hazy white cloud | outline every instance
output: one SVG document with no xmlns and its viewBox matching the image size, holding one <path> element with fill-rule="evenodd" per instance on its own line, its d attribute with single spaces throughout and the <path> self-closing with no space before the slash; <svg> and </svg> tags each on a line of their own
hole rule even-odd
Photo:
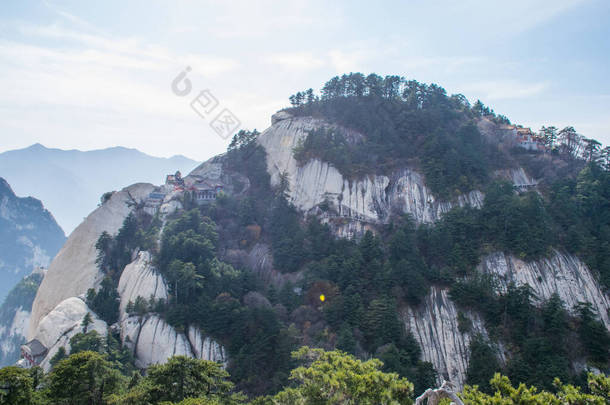
<svg viewBox="0 0 610 405">
<path fill-rule="evenodd" d="M 550 21 L 584 3 L 590 2 L 593 0 L 499 0 L 493 1 L 463 0 L 458 2 L 450 1 L 433 1 L 432 3 L 438 6 L 438 14 L 436 19 L 429 20 L 430 26 L 438 28 L 443 24 L 450 30 L 477 33 L 472 37 L 472 41 L 492 37 L 518 34 Z"/>
<path fill-rule="evenodd" d="M 496 81 L 483 81 L 474 83 L 466 84 L 460 87 L 463 94 L 476 94 L 478 98 L 490 101 L 504 100 L 509 99 L 525 99 L 537 96 L 549 88 L 549 82 L 539 82 L 531 83 L 521 82 L 517 80 L 498 80 Z"/>
<path fill-rule="evenodd" d="M 188 54 L 184 56 L 176 56 L 176 60 L 180 61 L 186 65 L 191 66 L 194 72 L 207 76 L 216 76 L 236 69 L 241 64 L 236 60 L 231 58 L 212 56 L 206 56 L 194 54 Z"/>
<path fill-rule="evenodd" d="M 54 18 L 1 21 L 3 38 L 0 42 L 0 131 L 16 138 L 0 143 L 0 149 L 41 141 L 52 146 L 95 147 L 122 144 L 160 155 L 183 153 L 201 159 L 223 151 L 227 142 L 217 137 L 203 120 L 190 109 L 189 103 L 199 90 L 210 89 L 223 105 L 237 115 L 245 127 L 263 129 L 269 125 L 269 116 L 288 102 L 287 97 L 297 90 L 309 87 L 318 88 L 333 75 L 356 71 L 403 75 L 421 81 L 438 83 L 452 92 L 461 92 L 470 99 L 478 98 L 515 121 L 532 119 L 523 113 L 523 100 L 557 98 L 558 78 L 530 74 L 527 79 L 517 80 L 519 70 L 533 66 L 530 58 L 515 60 L 509 55 L 500 61 L 485 49 L 496 49 L 499 35 L 509 38 L 557 18 L 589 0 L 523 0 L 488 2 L 469 0 L 455 2 L 435 0 L 394 4 L 395 12 L 366 3 L 307 1 L 262 1 L 180 0 L 176 2 L 156 2 L 153 7 L 141 10 L 142 18 L 117 28 L 98 16 L 83 18 L 82 8 L 46 4 L 56 14 Z M 170 90 L 171 80 L 188 65 L 193 69 L 188 76 L 193 85 L 193 93 L 187 97 L 176 97 Z M 583 102 L 583 106 L 609 104 L 603 96 Z M 549 115 L 554 109 L 548 108 L 541 116 Z M 138 11 L 136 4 L 129 12 Z M 606 128 L 600 124 L 595 131 Z M 535 57 L 553 57 L 542 54 Z"/>
<path fill-rule="evenodd" d="M 272 65 L 286 69 L 293 70 L 305 71 L 319 68 L 327 65 L 328 62 L 317 56 L 309 52 L 295 52 L 291 53 L 281 53 L 269 55 L 265 58 L 266 62 Z"/>
<path fill-rule="evenodd" d="M 371 60 L 372 56 L 375 51 L 371 49 L 362 49 L 351 51 L 345 51 L 336 49 L 328 52 L 331 64 L 336 74 L 362 71 L 366 71 L 366 63 Z"/>
<path fill-rule="evenodd" d="M 214 18 L 205 22 L 207 32 L 215 38 L 224 39 L 247 39 L 281 35 L 285 32 L 303 31 L 308 32 L 332 25 L 341 26 L 343 19 L 342 15 L 334 4 L 317 0 L 311 1 L 285 0 L 281 2 L 270 0 L 253 1 L 245 0 L 237 0 L 228 2 L 221 0 L 212 0 L 205 3 L 206 12 L 213 9 Z M 193 12 L 201 7 L 201 3 L 193 7 Z"/>
<path fill-rule="evenodd" d="M 204 121 L 191 110 L 189 103 L 198 91 L 214 83 L 209 80 L 239 67 L 237 60 L 224 56 L 176 52 L 161 46 L 148 44 L 136 38 L 117 38 L 70 29 L 56 24 L 41 26 L 22 24 L 18 29 L 26 38 L 59 39 L 72 46 L 53 47 L 40 45 L 37 42 L 0 41 L 0 86 L 5 90 L 0 93 L 0 111 L 3 115 L 0 131 L 16 137 L 3 147 L 16 147 L 15 142 L 33 143 L 41 141 L 52 146 L 65 146 L 71 138 L 74 146 L 81 148 L 118 144 L 135 147 L 159 155 L 184 153 L 183 145 L 199 144 L 193 151 L 205 151 L 204 143 L 214 154 L 223 150 L 225 141 L 215 136 Z M 170 90 L 171 81 L 186 66 L 191 66 L 192 71 L 189 78 L 194 85 L 189 99 L 176 97 Z M 162 134 L 164 130 L 176 137 L 176 128 L 182 128 L 182 143 L 169 143 Z M 200 152 L 196 152 L 192 157 L 203 158 Z"/>
<path fill-rule="evenodd" d="M 485 62 L 485 59 L 481 57 L 443 56 L 439 57 L 419 56 L 411 56 L 407 54 L 407 56 L 401 56 L 397 58 L 401 70 L 410 74 L 421 72 L 432 69 L 446 73 L 451 74 L 476 64 L 481 64 Z"/>
<path fill-rule="evenodd" d="M 138 68 L 152 70 L 161 70 L 177 64 L 191 65 L 198 73 L 212 76 L 229 71 L 237 67 L 239 63 L 233 58 L 189 53 L 185 54 L 180 54 L 162 46 L 146 44 L 143 40 L 135 38 L 110 38 L 96 34 L 94 35 L 65 28 L 58 25 L 39 26 L 23 25 L 19 28 L 24 34 L 69 40 L 80 44 L 83 48 L 73 52 L 65 51 L 64 55 L 71 55 L 75 58 L 79 58 L 83 62 L 99 63 L 120 68 Z M 51 48 L 57 56 L 61 51 Z M 89 61 L 83 60 L 89 57 Z"/>
</svg>

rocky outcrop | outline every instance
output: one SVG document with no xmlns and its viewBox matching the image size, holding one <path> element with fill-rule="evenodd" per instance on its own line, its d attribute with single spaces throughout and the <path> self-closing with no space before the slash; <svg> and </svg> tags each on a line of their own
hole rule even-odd
<svg viewBox="0 0 610 405">
<path fill-rule="evenodd" d="M 28 339 L 38 338 L 50 351 L 42 364 L 47 369 L 49 360 L 62 345 L 69 350 L 69 339 L 81 330 L 79 326 L 85 314 L 90 311 L 80 297 L 90 288 L 96 287 L 102 277 L 95 263 L 97 254 L 95 244 L 103 230 L 114 235 L 122 225 L 124 219 L 131 211 L 133 206 L 147 197 L 154 187 L 148 184 L 136 184 L 113 194 L 111 198 L 86 218 L 84 222 L 74 231 L 50 267 L 46 276 L 37 293 L 29 326 Z M 155 270 L 149 252 L 139 252 L 134 261 L 125 267 L 118 284 L 118 291 L 120 295 L 120 317 L 121 336 L 123 343 L 132 349 L 138 366 L 144 368 L 149 365 L 163 362 L 173 355 L 183 355 L 221 362 L 225 361 L 224 348 L 192 326 L 186 333 L 179 333 L 156 314 L 147 314 L 143 316 L 131 316 L 126 313 L 127 304 L 140 296 L 149 301 L 152 296 L 155 300 L 168 299 L 168 288 L 162 276 Z M 106 324 L 94 317 L 95 321 L 91 327 L 105 336 Z M 168 210 L 181 208 L 174 204 Z"/>
<path fill-rule="evenodd" d="M 418 342 L 422 351 L 422 359 L 432 363 L 439 374 L 439 381 L 446 378 L 460 387 L 464 384 L 469 356 L 469 347 L 472 336 L 479 333 L 486 337 L 487 333 L 480 317 L 476 313 L 465 312 L 464 316 L 470 321 L 470 331 L 461 333 L 458 324 L 458 309 L 448 296 L 448 289 L 433 287 L 420 306 L 416 308 L 405 307 L 401 312 L 401 316 L 407 331 L 410 331 Z"/>
<path fill-rule="evenodd" d="M 121 275 L 117 289 L 121 298 L 120 303 L 120 315 L 121 319 L 127 317 L 126 308 L 129 302 L 135 303 L 138 296 L 148 300 L 152 297 L 156 300 L 167 300 L 168 297 L 167 286 L 163 278 L 152 265 L 150 252 L 139 252 L 136 258 L 133 262 L 126 266 Z"/>
<path fill-rule="evenodd" d="M 306 212 L 312 210 L 324 202 L 333 206 L 333 213 L 328 215 L 362 222 L 385 223 L 392 212 L 411 214 L 417 222 L 432 222 L 455 206 L 471 205 L 478 208 L 482 203 L 483 195 L 478 191 L 473 191 L 452 201 L 439 201 L 426 186 L 421 175 L 415 171 L 408 168 L 398 170 L 388 176 L 380 175 L 372 175 L 356 180 L 346 178 L 331 164 L 313 158 L 301 167 L 293 157 L 293 150 L 312 129 L 330 125 L 317 119 L 306 117 L 291 118 L 283 117 L 260 135 L 258 141 L 267 151 L 267 167 L 274 185 L 279 184 L 280 174 L 287 173 L 290 181 L 290 200 L 299 209 Z M 350 234 L 349 228 L 340 228 L 339 233 Z"/>
<path fill-rule="evenodd" d="M 191 171 L 187 177 L 185 178 L 185 182 L 195 181 L 199 178 L 203 178 L 217 182 L 221 182 L 223 178 L 222 164 L 220 161 L 219 157 L 214 157 L 196 167 L 195 169 Z"/>
<path fill-rule="evenodd" d="M 174 328 L 169 325 L 157 315 L 142 317 L 129 317 L 121 323 L 122 326 L 121 337 L 123 341 L 133 352 L 136 359 L 136 365 L 141 368 L 145 368 L 152 364 L 158 364 L 164 362 L 170 357 L 176 355 L 191 355 L 190 345 L 184 334 L 177 333 Z"/>
<path fill-rule="evenodd" d="M 38 339 L 48 350 L 47 355 L 40 365 L 45 371 L 49 371 L 51 358 L 56 354 L 60 347 L 64 347 L 69 355 L 70 349 L 69 341 L 75 335 L 83 331 L 81 324 L 87 313 L 91 314 L 93 322 L 88 327 L 89 331 L 94 330 L 98 332 L 101 336 L 105 337 L 107 333 L 107 326 L 105 322 L 101 320 L 92 312 L 81 298 L 75 297 L 71 297 L 61 302 L 40 321 L 38 326 L 32 339 Z"/>
<path fill-rule="evenodd" d="M 145 368 L 152 364 L 164 363 L 169 357 L 176 355 L 183 355 L 208 360 L 225 362 L 225 357 L 223 348 L 213 340 L 203 335 L 199 329 L 191 326 L 186 333 L 180 333 L 156 314 L 152 313 L 141 316 L 135 316 L 126 312 L 126 308 L 129 302 L 135 302 L 138 296 L 150 301 L 152 297 L 155 301 L 168 299 L 168 290 L 167 285 L 161 274 L 154 268 L 149 252 L 139 252 L 135 260 L 126 266 L 119 281 L 118 290 L 120 297 L 120 312 L 121 340 L 133 353 L 138 367 Z"/>
<path fill-rule="evenodd" d="M 498 170 L 494 173 L 495 177 L 501 179 L 509 181 L 513 183 L 517 189 L 524 189 L 534 187 L 538 184 L 537 180 L 527 174 L 523 168 L 517 168 L 515 169 L 506 169 Z"/>
<path fill-rule="evenodd" d="M 50 265 L 46 276 L 39 289 L 34 302 L 28 330 L 28 338 L 32 338 L 36 332 L 40 320 L 61 302 L 67 298 L 85 294 L 88 289 L 97 286 L 102 277 L 95 262 L 97 255 L 95 244 L 103 230 L 113 235 L 119 230 L 125 218 L 132 210 L 131 203 L 143 201 L 153 189 L 153 185 L 138 183 L 113 194 L 110 199 L 90 214 L 72 233 L 65 244 Z"/>
<path fill-rule="evenodd" d="M 199 330 L 194 327 L 190 327 L 186 334 L 178 332 L 157 315 L 151 314 L 143 317 L 133 316 L 124 319 L 121 323 L 121 339 L 126 346 L 131 349 L 136 359 L 136 365 L 141 368 L 146 368 L 152 364 L 164 363 L 170 356 L 181 355 L 207 360 L 223 362 L 226 361 L 223 348 L 217 343 L 211 339 L 203 336 Z"/>
<path fill-rule="evenodd" d="M 318 208 L 321 204 L 330 205 L 332 209 L 324 213 L 316 212 L 323 220 L 331 225 L 336 235 L 350 237 L 367 229 L 368 224 L 386 223 L 392 213 L 410 213 L 417 223 L 432 223 L 455 206 L 464 206 L 481 207 L 484 197 L 480 191 L 475 190 L 447 201 L 437 199 L 425 184 L 423 176 L 412 168 L 404 167 L 386 175 L 373 174 L 359 179 L 350 179 L 345 177 L 330 163 L 312 159 L 300 166 L 293 156 L 293 150 L 301 141 L 305 139 L 310 131 L 317 128 L 337 128 L 353 139 L 363 138 L 362 135 L 311 117 L 292 117 L 287 111 L 281 111 L 272 116 L 272 125 L 259 136 L 258 141 L 267 151 L 267 166 L 273 185 L 278 185 L 282 173 L 288 174 L 290 190 L 289 199 L 296 207 L 305 212 Z M 520 191 L 536 186 L 537 181 L 527 174 L 522 167 L 495 171 L 495 177 L 512 181 Z M 479 126 L 482 132 L 491 138 L 497 138 L 496 132 L 502 131 L 496 124 L 483 120 Z M 345 218 L 349 221 L 340 221 Z"/>
<path fill-rule="evenodd" d="M 198 328 L 191 326 L 188 330 L 188 340 L 191 345 L 193 356 L 196 358 L 207 360 L 216 361 L 226 364 L 227 358 L 223 347 L 209 337 L 205 337 Z"/>
<path fill-rule="evenodd" d="M 168 215 L 170 215 L 179 210 L 183 208 L 183 206 L 181 202 L 175 199 L 171 200 L 163 203 L 159 208 L 159 213 L 164 217 Z"/>
<path fill-rule="evenodd" d="M 477 270 L 481 272 L 496 275 L 501 289 L 506 289 L 511 282 L 517 285 L 530 285 L 540 301 L 544 301 L 556 292 L 570 310 L 577 302 L 590 302 L 597 311 L 605 325 L 610 329 L 608 314 L 610 299 L 600 288 L 587 266 L 574 256 L 555 251 L 547 258 L 530 262 L 523 261 L 515 257 L 499 252 L 493 253 L 483 258 Z M 402 309 L 401 316 L 406 328 L 418 341 L 422 350 L 422 358 L 432 363 L 440 375 L 461 386 L 463 384 L 468 363 L 470 338 L 477 333 L 486 336 L 485 328 L 481 319 L 476 313 L 464 312 L 464 316 L 470 320 L 471 326 L 470 333 L 460 333 L 458 326 L 458 309 L 448 296 L 448 290 L 434 287 L 419 307 Z M 502 361 L 504 355 L 502 347 L 499 347 L 498 356 Z"/>
<path fill-rule="evenodd" d="M 579 302 L 590 302 L 597 311 L 605 325 L 610 331 L 610 321 L 609 317 L 610 299 L 600 288 L 592 273 L 584 263 L 574 256 L 554 250 L 548 258 L 530 262 L 526 262 L 513 256 L 498 252 L 489 255 L 484 258 L 479 266 L 478 271 L 496 275 L 501 287 L 505 289 L 511 282 L 520 285 L 529 284 L 539 300 L 547 300 L 556 292 L 564 302 L 567 309 L 571 309 Z"/>
</svg>

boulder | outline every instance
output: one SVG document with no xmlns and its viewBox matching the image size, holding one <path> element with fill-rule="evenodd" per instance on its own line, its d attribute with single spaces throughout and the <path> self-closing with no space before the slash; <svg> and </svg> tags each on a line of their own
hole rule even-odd
<svg viewBox="0 0 610 405">
<path fill-rule="evenodd" d="M 94 330 L 98 332 L 101 337 L 105 337 L 107 333 L 107 324 L 102 320 L 100 320 L 81 298 L 75 297 L 71 297 L 64 300 L 45 316 L 40 321 L 34 333 L 32 338 L 40 341 L 48 350 L 47 355 L 40 365 L 45 371 L 49 371 L 50 367 L 50 359 L 56 354 L 60 347 L 64 347 L 67 353 L 71 352 L 69 342 L 72 337 L 78 333 L 83 332 L 81 323 L 88 312 L 92 318 L 92 322 L 88 327 L 88 331 Z"/>
</svg>

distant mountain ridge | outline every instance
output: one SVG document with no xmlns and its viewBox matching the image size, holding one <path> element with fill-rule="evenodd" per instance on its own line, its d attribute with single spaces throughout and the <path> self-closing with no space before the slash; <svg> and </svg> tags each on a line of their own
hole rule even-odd
<svg viewBox="0 0 610 405">
<path fill-rule="evenodd" d="M 64 243 L 66 239 L 63 231 L 56 222 L 53 216 L 43 205 L 41 201 L 31 197 L 20 198 L 16 196 L 11 187 L 4 179 L 0 177 L 0 301 L 3 300 L 8 291 L 21 279 L 35 268 L 41 266 L 46 267 Z"/>
<path fill-rule="evenodd" d="M 199 163 L 180 155 L 169 158 L 154 157 L 134 149 L 119 147 L 87 151 L 48 148 L 38 143 L 25 148 L 0 153 L 0 174 L 11 184 L 18 195 L 29 195 L 44 201 L 45 205 L 52 213 L 68 235 L 96 205 L 104 192 L 120 189 L 137 181 L 151 182 L 157 185 L 163 181 L 165 174 L 178 170 L 187 173 Z"/>
</svg>

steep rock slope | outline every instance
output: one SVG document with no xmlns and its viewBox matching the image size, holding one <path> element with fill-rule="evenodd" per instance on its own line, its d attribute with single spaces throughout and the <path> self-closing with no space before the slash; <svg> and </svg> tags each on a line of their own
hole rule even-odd
<svg viewBox="0 0 610 405">
<path fill-rule="evenodd" d="M 29 323 L 28 338 L 34 336 L 41 318 L 50 312 L 64 299 L 85 294 L 88 289 L 96 286 L 101 280 L 101 275 L 95 262 L 97 255 L 95 244 L 103 230 L 113 235 L 119 230 L 125 218 L 132 210 L 131 203 L 141 202 L 154 188 L 151 184 L 137 183 L 113 194 L 110 199 L 94 211 L 76 228 L 49 267 L 47 274 L 38 291 L 32 309 L 32 315 Z"/>
<path fill-rule="evenodd" d="M 225 357 L 223 348 L 210 338 L 202 335 L 198 329 L 191 326 L 186 333 L 179 333 L 156 314 L 152 313 L 140 316 L 127 313 L 126 309 L 129 302 L 135 302 L 138 297 L 148 300 L 167 300 L 168 296 L 167 286 L 161 274 L 157 272 L 152 264 L 150 254 L 146 252 L 140 252 L 135 260 L 125 267 L 119 282 L 118 289 L 121 298 L 120 307 L 121 339 L 125 345 L 131 349 L 136 359 L 136 366 L 145 368 L 152 364 L 162 363 L 172 356 L 177 355 L 185 355 L 202 359 L 225 362 Z"/>
<path fill-rule="evenodd" d="M 498 252 L 492 254 L 485 257 L 479 267 L 479 271 L 496 275 L 503 288 L 505 288 L 512 282 L 518 285 L 529 284 L 539 300 L 547 300 L 556 292 L 570 311 L 579 302 L 587 302 L 591 303 L 608 329 L 610 330 L 610 320 L 609 316 L 610 304 L 610 299 L 600 288 L 592 273 L 584 263 L 574 256 L 556 251 L 548 257 L 541 260 L 530 262 L 525 262 L 513 256 Z"/>
<path fill-rule="evenodd" d="M 155 187 L 148 184 L 136 184 L 113 194 L 110 199 L 91 214 L 71 235 L 66 244 L 49 268 L 48 276 L 42 284 L 35 299 L 28 335 L 30 339 L 37 338 L 50 350 L 41 365 L 48 368 L 50 359 L 62 345 L 69 351 L 69 338 L 80 331 L 78 326 L 87 312 L 94 314 L 84 303 L 81 298 L 88 289 L 96 286 L 102 277 L 95 262 L 97 255 L 95 244 L 100 234 L 104 231 L 115 235 L 134 204 L 141 202 Z M 138 366 L 144 368 L 150 365 L 163 362 L 173 355 L 183 355 L 225 362 L 224 348 L 192 326 L 184 333 L 179 333 L 156 314 L 150 313 L 140 316 L 126 313 L 128 302 L 135 302 L 137 298 L 164 300 L 168 299 L 168 289 L 163 277 L 155 270 L 149 252 L 139 252 L 134 261 L 126 266 L 119 281 L 121 338 L 124 344 L 132 350 Z M 106 324 L 93 328 L 105 336 Z"/>
<path fill-rule="evenodd" d="M 155 269 L 152 265 L 150 253 L 146 252 L 139 252 L 137 257 L 133 262 L 126 266 L 121 275 L 117 289 L 121 298 L 120 305 L 120 313 L 121 319 L 126 317 L 126 308 L 129 302 L 134 303 L 139 296 L 149 301 L 152 296 L 155 300 L 165 300 L 168 298 L 167 287 L 163 278 Z"/>
<path fill-rule="evenodd" d="M 36 267 L 47 267 L 66 239 L 64 233 L 48 210 L 46 210 L 41 201 L 31 197 L 23 198 L 17 197 L 9 185 L 4 179 L 0 177 L 0 302 L 2 302 L 9 290 Z"/>
<path fill-rule="evenodd" d="M 472 336 L 479 333 L 485 336 L 487 332 L 481 319 L 476 313 L 465 313 L 472 325 L 471 331 L 463 333 L 459 331 L 458 322 L 458 309 L 448 296 L 448 289 L 433 287 L 422 303 L 418 308 L 405 307 L 401 313 L 402 320 L 407 330 L 411 332 L 421 347 L 423 360 L 431 362 L 441 378 L 449 380 L 461 387 L 465 380 L 466 371 L 468 366 L 469 347 Z"/>
<path fill-rule="evenodd" d="M 261 134 L 258 141 L 267 151 L 267 167 L 274 185 L 279 184 L 281 173 L 287 173 L 290 181 L 290 200 L 299 210 L 310 211 L 326 200 L 332 204 L 337 216 L 364 223 L 369 222 L 375 223 L 386 222 L 393 211 L 411 214 L 417 222 L 432 222 L 455 206 L 470 205 L 478 208 L 482 203 L 483 194 L 475 190 L 452 201 L 441 201 L 435 198 L 425 184 L 420 174 L 408 168 L 396 171 L 389 176 L 371 175 L 363 179 L 354 181 L 343 177 L 339 171 L 329 163 L 314 159 L 300 167 L 293 156 L 293 150 L 312 129 L 329 126 L 324 121 L 308 117 L 291 117 L 284 112 L 272 120 L 276 122 Z M 339 235 L 351 233 L 339 231 Z"/>
<path fill-rule="evenodd" d="M 527 263 L 513 256 L 498 252 L 486 256 L 478 267 L 478 271 L 497 275 L 501 287 L 505 288 L 511 283 L 518 285 L 529 284 L 539 299 L 544 300 L 550 298 L 552 294 L 557 293 L 570 310 L 579 301 L 591 302 L 609 330 L 608 313 L 610 306 L 610 299 L 599 287 L 587 266 L 576 257 L 555 251 L 550 257 Z M 472 323 L 472 333 L 460 333 L 458 326 L 458 309 L 449 297 L 447 289 L 433 288 L 419 308 L 405 308 L 401 314 L 406 330 L 410 331 L 420 344 L 423 360 L 432 362 L 441 377 L 445 376 L 460 386 L 464 383 L 468 362 L 470 341 L 473 333 L 480 333 L 486 335 L 484 324 L 477 314 L 465 313 Z M 499 351 L 498 356 L 503 359 L 504 354 Z"/>
<path fill-rule="evenodd" d="M 193 326 L 189 327 L 187 333 L 179 333 L 156 314 L 148 314 L 144 316 L 131 316 L 124 319 L 121 323 L 121 337 L 125 345 L 131 349 L 136 359 L 136 366 L 145 368 L 152 364 L 164 363 L 170 356 L 181 355 L 214 361 L 225 362 L 224 348 L 208 337 L 202 336 L 201 332 Z"/>
</svg>

